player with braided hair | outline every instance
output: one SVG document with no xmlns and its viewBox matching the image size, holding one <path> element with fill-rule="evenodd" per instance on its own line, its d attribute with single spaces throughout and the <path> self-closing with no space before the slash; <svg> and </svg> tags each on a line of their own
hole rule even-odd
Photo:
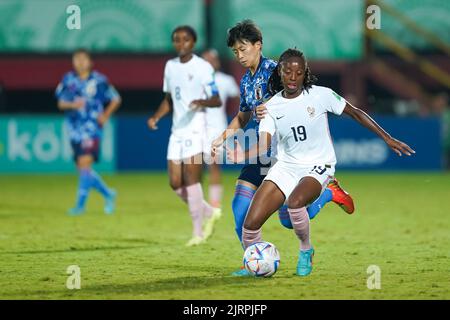
<svg viewBox="0 0 450 320">
<path fill-rule="evenodd" d="M 236 58 L 242 66 L 248 69 L 240 82 L 240 109 L 238 113 L 230 123 L 227 128 L 212 144 L 212 155 L 220 153 L 227 138 L 233 136 L 237 131 L 246 127 L 250 120 L 256 121 L 256 132 L 258 132 L 258 123 L 261 115 L 256 110 L 264 111 L 263 102 L 270 98 L 271 94 L 268 89 L 270 76 L 275 77 L 273 73 L 277 66 L 277 62 L 262 56 L 262 34 L 258 27 L 249 19 L 238 23 L 228 31 L 227 44 L 233 51 Z M 262 182 L 272 163 L 264 163 L 259 156 L 256 163 L 246 163 L 242 169 L 236 184 L 235 194 L 232 203 L 232 208 L 235 221 L 236 232 L 240 241 L 242 242 L 242 227 L 254 194 Z M 352 213 L 354 209 L 350 195 L 340 188 L 337 182 L 332 182 L 325 192 L 309 206 L 308 210 L 312 219 L 328 201 L 333 201 L 342 206 L 348 213 Z M 290 221 L 286 206 L 281 206 L 279 214 L 281 223 L 286 227 L 292 229 L 292 225 Z M 242 268 L 232 274 L 238 276 L 246 276 L 250 274 Z M 276 83 L 275 78 L 271 81 Z"/>
<path fill-rule="evenodd" d="M 337 115 L 345 113 L 365 127 L 377 134 L 395 152 L 400 156 L 404 154 L 409 156 L 415 152 L 406 144 L 392 137 L 384 130 L 365 112 L 353 106 L 329 88 L 315 85 L 303 53 L 296 49 L 287 49 L 281 56 L 275 72 L 279 76 L 274 76 L 270 82 L 274 95 L 266 104 L 266 115 L 259 125 L 260 138 L 258 144 L 245 152 L 235 149 L 233 157 L 240 159 L 247 159 L 264 154 L 269 150 L 273 136 L 277 137 L 278 147 L 277 162 L 270 169 L 254 196 L 244 223 L 242 236 L 244 248 L 261 241 L 261 228 L 265 222 L 283 203 L 287 202 L 289 215 L 296 234 L 300 241 L 300 250 L 297 268 L 297 275 L 306 276 L 311 273 L 314 250 L 310 242 L 309 217 L 306 206 L 320 196 L 334 175 L 336 158 L 328 126 L 328 111 Z"/>
</svg>

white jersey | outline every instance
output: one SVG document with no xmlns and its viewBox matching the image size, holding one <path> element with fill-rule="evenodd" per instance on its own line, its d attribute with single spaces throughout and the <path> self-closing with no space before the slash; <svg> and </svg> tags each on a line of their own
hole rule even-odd
<svg viewBox="0 0 450 320">
<path fill-rule="evenodd" d="M 180 135 L 205 128 L 205 112 L 199 111 L 194 111 L 189 107 L 190 103 L 194 100 L 209 98 L 218 93 L 214 78 L 214 70 L 208 62 L 194 54 L 192 58 L 186 63 L 181 63 L 179 57 L 170 60 L 165 64 L 163 91 L 171 94 L 173 105 L 172 134 Z"/>
<path fill-rule="evenodd" d="M 206 117 L 207 127 L 213 128 L 217 130 L 223 131 L 227 126 L 226 105 L 226 101 L 231 97 L 239 97 L 239 88 L 234 78 L 231 76 L 219 71 L 215 73 L 215 80 L 219 93 L 219 95 L 223 104 L 217 108 L 206 108 Z"/>
<path fill-rule="evenodd" d="M 304 89 L 302 94 L 295 98 L 291 99 L 287 99 L 282 96 L 281 92 L 272 97 L 266 104 L 268 113 L 264 119 L 260 122 L 259 132 L 267 132 L 273 136 L 276 135 L 278 141 L 277 156 L 278 161 L 306 166 L 311 165 L 323 164 L 336 165 L 336 158 L 329 130 L 327 113 L 331 112 L 338 115 L 341 115 L 347 102 L 328 87 L 312 86 L 307 93 Z"/>
</svg>

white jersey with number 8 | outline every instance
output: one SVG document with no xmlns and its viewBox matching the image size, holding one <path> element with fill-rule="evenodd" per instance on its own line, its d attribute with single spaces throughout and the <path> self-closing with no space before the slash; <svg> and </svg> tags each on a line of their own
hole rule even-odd
<svg viewBox="0 0 450 320">
<path fill-rule="evenodd" d="M 172 133 L 182 135 L 205 127 L 205 112 L 192 110 L 189 105 L 193 100 L 206 99 L 218 93 L 214 78 L 214 70 L 208 62 L 194 54 L 192 58 L 186 63 L 181 63 L 179 57 L 169 60 L 166 64 L 164 72 L 164 78 L 163 91 L 171 94 L 173 104 Z"/>
<path fill-rule="evenodd" d="M 187 63 L 181 63 L 180 59 L 176 58 L 169 60 L 166 64 L 164 72 L 164 84 L 163 91 L 171 94 L 173 104 L 172 131 L 169 141 L 167 156 L 167 160 L 178 160 L 185 159 L 203 152 L 206 136 L 206 121 L 205 112 L 198 110 L 196 111 L 191 109 L 190 105 L 193 100 L 206 99 L 219 94 L 214 79 L 214 69 L 206 60 L 194 55 Z"/>
</svg>

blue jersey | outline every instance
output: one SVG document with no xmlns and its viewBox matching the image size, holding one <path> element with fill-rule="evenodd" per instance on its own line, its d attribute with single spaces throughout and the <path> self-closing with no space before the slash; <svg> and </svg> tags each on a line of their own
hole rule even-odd
<svg viewBox="0 0 450 320">
<path fill-rule="evenodd" d="M 271 97 L 268 91 L 268 83 L 269 79 L 278 63 L 261 55 L 260 63 L 255 73 L 252 76 L 250 70 L 247 71 L 242 78 L 240 84 L 240 112 L 253 112 L 253 120 L 257 123 L 256 128 L 258 132 L 259 123 L 256 118 L 255 108 Z"/>
<path fill-rule="evenodd" d="M 68 126 L 70 139 L 73 142 L 79 142 L 88 139 L 100 138 L 102 132 L 101 127 L 97 121 L 98 117 L 103 111 L 105 106 L 111 101 L 119 98 L 119 94 L 112 85 L 110 85 L 106 77 L 100 73 L 95 71 L 91 72 L 88 78 L 84 80 L 80 79 L 74 71 L 66 73 L 58 86 L 55 93 L 57 99 L 69 102 L 72 102 L 78 99 L 84 99 L 86 103 L 83 107 L 77 110 L 70 110 L 66 111 L 66 121 Z"/>
</svg>

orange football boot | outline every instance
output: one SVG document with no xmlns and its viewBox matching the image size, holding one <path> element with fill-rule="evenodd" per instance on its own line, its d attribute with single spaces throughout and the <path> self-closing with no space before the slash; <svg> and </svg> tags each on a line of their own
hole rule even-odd
<svg viewBox="0 0 450 320">
<path fill-rule="evenodd" d="M 351 214 L 354 212 L 354 203 L 352 198 L 349 193 L 342 189 L 339 184 L 338 180 L 334 178 L 327 186 L 331 191 L 332 193 L 332 201 L 341 207 L 346 213 Z"/>
</svg>

